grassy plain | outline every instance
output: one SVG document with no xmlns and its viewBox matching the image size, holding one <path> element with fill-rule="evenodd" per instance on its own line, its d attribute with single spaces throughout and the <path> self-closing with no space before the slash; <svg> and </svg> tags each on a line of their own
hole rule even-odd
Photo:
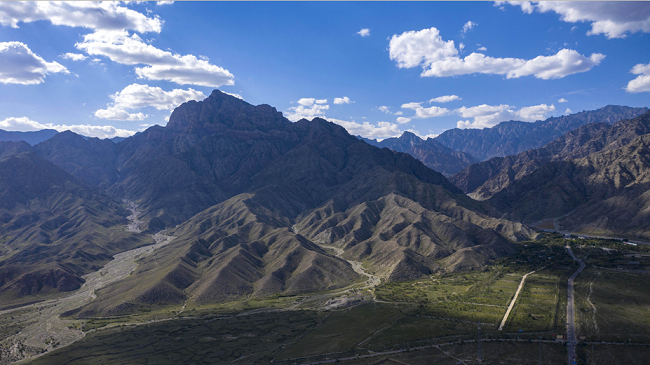
<svg viewBox="0 0 650 365">
<path fill-rule="evenodd" d="M 565 244 L 571 244 L 576 254 L 587 262 L 587 269 L 577 277 L 575 288 L 578 335 L 587 335 L 587 341 L 631 341 L 637 344 L 650 342 L 650 286 L 649 275 L 620 272 L 617 265 L 630 254 L 643 254 L 645 249 L 605 240 L 566 240 L 550 234 L 544 240 L 519 244 L 519 253 L 500 260 L 480 271 L 435 275 L 414 280 L 381 284 L 374 289 L 376 300 L 332 310 L 317 307 L 333 293 L 252 299 L 203 307 L 188 306 L 181 314 L 176 307 L 141 313 L 123 318 L 98 318 L 86 322 L 87 336 L 69 347 L 54 351 L 37 360 L 34 364 L 139 363 L 179 363 L 225 363 L 246 364 L 276 362 L 291 364 L 443 344 L 440 348 L 401 352 L 364 359 L 345 360 L 351 364 L 405 363 L 410 364 L 457 364 L 459 360 L 475 362 L 477 322 L 482 323 L 482 336 L 491 340 L 482 344 L 487 364 L 519 364 L 537 360 L 540 344 L 527 341 L 542 336 L 545 341 L 552 340 L 553 334 L 564 333 L 566 317 L 566 280 L 579 265 L 566 254 Z M 640 364 L 649 351 L 644 346 L 600 345 L 589 346 L 578 346 L 579 364 L 587 364 L 588 356 L 611 359 L 603 364 Z M 566 349 L 561 343 L 543 342 L 544 364 L 565 362 Z M 529 275 L 503 331 L 496 330 L 524 274 L 534 270 L 538 272 Z M 169 318 L 161 322 L 131 326 L 124 324 Z M 606 357 L 599 351 L 622 352 L 626 356 Z M 587 296 L 597 309 L 595 317 Z"/>
</svg>

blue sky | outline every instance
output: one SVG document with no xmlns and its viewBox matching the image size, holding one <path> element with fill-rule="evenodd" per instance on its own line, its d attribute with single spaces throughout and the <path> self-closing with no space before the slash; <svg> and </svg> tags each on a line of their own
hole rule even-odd
<svg viewBox="0 0 650 365">
<path fill-rule="evenodd" d="M 202 100 L 215 88 L 239 96 L 251 104 L 271 104 L 292 120 L 321 116 L 347 128 L 350 133 L 380 139 L 399 135 L 407 129 L 421 136 L 433 136 L 451 128 L 485 128 L 506 120 L 533 121 L 613 104 L 650 107 L 650 2 L 620 3 L 559 2 L 529 3 L 461 2 L 247 2 L 37 3 L 1 2 L 0 7 L 0 130 L 70 129 L 81 134 L 101 137 L 126 136 L 155 124 L 164 125 L 174 107 L 187 100 Z"/>
</svg>

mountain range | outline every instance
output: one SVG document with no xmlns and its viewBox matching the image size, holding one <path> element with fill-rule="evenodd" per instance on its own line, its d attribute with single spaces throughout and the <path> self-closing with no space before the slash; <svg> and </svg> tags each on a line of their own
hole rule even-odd
<svg viewBox="0 0 650 365">
<path fill-rule="evenodd" d="M 451 149 L 468 153 L 481 160 L 518 154 L 527 150 L 540 148 L 566 133 L 586 124 L 597 122 L 612 124 L 623 119 L 631 119 L 645 113 L 649 108 L 634 108 L 623 106 L 610 105 L 593 111 L 584 111 L 574 114 L 550 118 L 532 123 L 517 121 L 502 122 L 492 128 L 478 129 L 451 129 L 444 132 L 435 138 L 437 142 Z"/>
<path fill-rule="evenodd" d="M 368 139 L 358 136 L 358 138 L 372 145 L 382 148 L 387 148 L 399 152 L 404 152 L 414 157 L 422 162 L 428 167 L 443 174 L 448 177 L 471 165 L 480 161 L 468 153 L 453 150 L 441 144 L 434 139 L 430 138 L 424 140 L 409 131 L 403 133 L 401 137 L 389 138 L 379 141 L 372 139 Z"/>
<path fill-rule="evenodd" d="M 350 135 L 344 128 L 320 118 L 292 123 L 270 105 L 254 105 L 216 90 L 206 100 L 186 102 L 174 110 L 166 127 L 155 126 L 121 141 L 87 138 L 67 130 L 33 146 L 23 142 L 0 142 L 0 229 L 4 241 L 0 249 L 0 297 L 10 306 L 76 288 L 83 282 L 82 275 L 97 269 L 116 253 L 153 242 L 148 235 L 164 229 L 176 239 L 143 259 L 133 274 L 98 291 L 96 299 L 76 312 L 79 317 L 123 314 L 186 301 L 199 304 L 336 289 L 363 279 L 351 262 L 360 262 L 368 273 L 391 282 L 438 273 L 477 269 L 495 259 L 517 252 L 512 242 L 534 238 L 539 234 L 524 224 L 538 224 L 559 229 L 648 237 L 648 114 L 644 108 L 610 107 L 535 123 L 506 122 L 490 131 L 472 131 L 456 152 L 437 138 L 424 140 L 411 133 L 381 141 L 361 139 Z M 122 199 L 132 200 L 139 205 L 142 233 L 125 231 L 127 211 Z M 537 143 L 540 147 L 517 154 L 481 162 L 462 148 L 474 149 L 483 159 L 491 153 L 505 153 Z M 560 134 L 548 143 L 532 140 L 540 133 Z M 492 138 L 476 144 L 472 138 Z"/>
<path fill-rule="evenodd" d="M 127 313 L 142 306 L 159 305 L 189 300 L 199 303 L 213 303 L 245 297 L 335 289 L 360 279 L 348 260 L 360 260 L 371 271 L 389 281 L 417 277 L 441 271 L 455 271 L 481 267 L 488 261 L 515 252 L 511 242 L 536 236 L 534 230 L 505 219 L 489 204 L 472 200 L 440 174 L 408 154 L 378 148 L 349 135 L 345 129 L 320 118 L 292 123 L 269 105 L 254 106 L 216 90 L 206 100 L 186 102 L 174 110 L 166 127 L 154 126 L 119 143 L 62 132 L 37 145 L 5 148 L 9 153 L 2 163 L 27 156 L 52 170 L 41 177 L 48 197 L 66 193 L 67 206 L 48 205 L 48 217 L 60 212 L 57 222 L 67 228 L 78 210 L 83 213 L 73 226 L 79 233 L 61 231 L 71 237 L 80 237 L 97 230 L 96 244 L 103 255 L 78 255 L 78 267 L 87 268 L 108 257 L 110 249 L 129 249 L 114 243 L 126 239 L 133 247 L 146 241 L 146 236 L 114 228 L 125 224 L 126 209 L 117 200 L 125 198 L 138 202 L 146 234 L 166 229 L 178 238 L 143 261 L 129 278 L 100 290 L 97 299 L 79 311 L 79 315 Z M 26 294 L 15 275 L 6 279 L 0 291 Z M 28 248 L 17 247 L 0 258 L 7 268 L 12 256 L 32 256 Z M 31 215 L 37 234 L 48 231 L 47 217 Z M 7 190 L 7 196 L 25 195 L 24 207 L 43 198 Z M 18 212 L 8 209 L 5 219 L 9 228 Z M 0 187 L 21 185 L 20 174 L 15 181 L 2 182 Z M 56 235 L 40 245 L 61 242 Z M 51 289 L 68 290 L 75 285 L 62 287 L 49 285 Z M 121 237 L 100 236 L 104 231 Z M 343 252 L 335 254 L 328 246 L 333 246 Z M 80 269 L 74 273 L 79 284 Z M 89 228 L 96 222 L 103 227 Z"/>
</svg>

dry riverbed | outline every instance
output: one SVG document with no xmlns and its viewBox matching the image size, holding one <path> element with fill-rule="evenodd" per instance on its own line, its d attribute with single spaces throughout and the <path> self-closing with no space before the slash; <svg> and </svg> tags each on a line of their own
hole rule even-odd
<svg viewBox="0 0 650 365">
<path fill-rule="evenodd" d="M 95 291 L 104 287 L 111 283 L 122 279 L 131 274 L 137 266 L 137 260 L 150 254 L 155 250 L 169 243 L 174 237 L 159 233 L 152 236 L 156 244 L 120 253 L 100 270 L 84 276 L 85 282 L 82 287 L 64 297 L 4 311 L 0 311 L 0 319 L 9 323 L 18 328 L 18 332 L 5 338 L 0 338 L 0 365 L 8 364 L 25 359 L 31 359 L 54 349 L 66 346 L 84 337 L 84 333 L 80 330 L 80 321 L 62 320 L 59 316 L 63 313 L 81 307 L 96 298 Z M 140 213 L 133 202 L 125 201 L 132 214 L 127 217 L 131 222 L 126 229 L 133 232 L 140 232 L 139 226 L 142 222 L 137 218 Z"/>
</svg>

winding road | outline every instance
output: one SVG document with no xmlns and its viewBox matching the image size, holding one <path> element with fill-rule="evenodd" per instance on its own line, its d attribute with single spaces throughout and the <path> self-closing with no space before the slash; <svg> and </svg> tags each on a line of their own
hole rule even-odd
<svg viewBox="0 0 650 365">
<path fill-rule="evenodd" d="M 567 344 L 568 358 L 567 360 L 569 365 L 577 364 L 575 351 L 575 347 L 577 343 L 575 331 L 575 321 L 574 298 L 574 280 L 577 276 L 585 267 L 584 262 L 580 259 L 576 258 L 572 251 L 570 246 L 566 246 L 569 253 L 572 258 L 580 263 L 580 267 L 572 275 L 568 280 L 568 286 L 567 321 Z"/>
</svg>

